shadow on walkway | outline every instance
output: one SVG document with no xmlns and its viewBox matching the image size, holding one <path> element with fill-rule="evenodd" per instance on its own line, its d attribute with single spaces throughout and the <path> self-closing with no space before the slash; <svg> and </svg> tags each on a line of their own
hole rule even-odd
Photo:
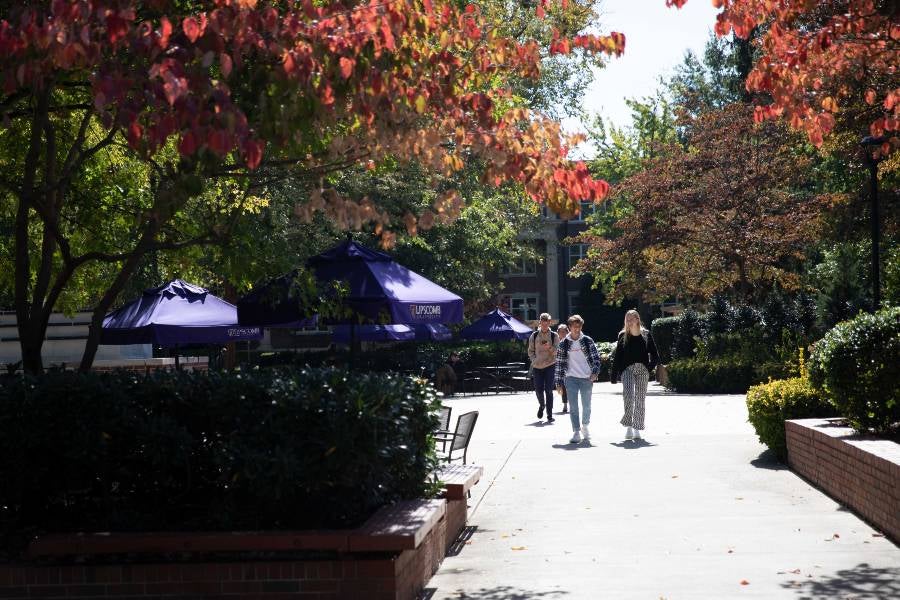
<svg viewBox="0 0 900 600">
<path fill-rule="evenodd" d="M 766 448 L 757 458 L 750 461 L 751 465 L 757 468 L 779 471 L 782 470 L 789 470 L 788 466 L 780 461 L 772 450 Z"/>
<path fill-rule="evenodd" d="M 610 445 L 624 449 L 635 449 L 647 447 L 654 447 L 658 445 L 643 439 L 638 440 L 626 440 L 619 442 L 611 442 Z"/>
<path fill-rule="evenodd" d="M 465 526 L 448 550 L 445 556 L 458 556 L 468 542 L 478 530 L 478 526 Z"/>
<path fill-rule="evenodd" d="M 484 588 L 468 592 L 458 591 L 454 598 L 461 600 L 527 600 L 537 598 L 561 598 L 569 594 L 564 591 L 550 591 L 542 592 L 530 590 L 509 586 L 499 586 L 494 588 Z M 419 600 L 430 600 L 438 590 L 435 588 L 425 588 L 416 599 Z"/>
<path fill-rule="evenodd" d="M 577 443 L 554 444 L 551 446 L 555 449 L 570 451 L 581 450 L 581 449 L 594 448 L 593 444 L 589 441 L 582 440 L 581 442 Z"/>
<path fill-rule="evenodd" d="M 873 568 L 867 563 L 862 563 L 853 568 L 839 571 L 833 575 L 822 576 L 816 579 L 807 578 L 781 583 L 783 588 L 796 590 L 799 600 L 832 600 L 838 598 L 851 598 L 855 600 L 878 600 L 892 598 L 900 598 L 900 568 Z"/>
</svg>

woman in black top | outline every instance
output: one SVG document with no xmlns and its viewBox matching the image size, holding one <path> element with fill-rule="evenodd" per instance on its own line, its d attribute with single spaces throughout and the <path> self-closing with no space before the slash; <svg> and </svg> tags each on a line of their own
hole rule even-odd
<svg viewBox="0 0 900 600">
<path fill-rule="evenodd" d="M 645 400 L 650 373 L 659 361 L 658 352 L 651 334 L 648 330 L 642 327 L 639 312 L 630 309 L 625 316 L 624 328 L 619 334 L 611 372 L 611 382 L 615 383 L 621 378 L 623 385 L 624 414 L 620 422 L 626 429 L 626 439 L 641 439 L 641 432 L 644 428 Z"/>
</svg>

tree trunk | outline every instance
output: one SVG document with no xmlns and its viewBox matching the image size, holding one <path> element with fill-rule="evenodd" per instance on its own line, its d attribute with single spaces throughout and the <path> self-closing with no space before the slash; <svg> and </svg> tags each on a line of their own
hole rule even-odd
<svg viewBox="0 0 900 600">
<path fill-rule="evenodd" d="M 37 98 L 31 125 L 31 134 L 24 164 L 22 185 L 19 191 L 15 225 L 15 265 L 14 302 L 24 371 L 30 373 L 41 373 L 43 369 L 41 354 L 43 339 L 42 330 L 36 326 L 35 320 L 38 316 L 32 309 L 34 302 L 29 303 L 29 292 L 31 273 L 31 259 L 29 251 L 29 234 L 30 210 L 34 197 L 37 193 L 37 177 L 43 144 L 42 139 L 49 105 L 50 93 L 49 88 Z"/>
<path fill-rule="evenodd" d="M 139 262 L 150 249 L 158 228 L 148 225 L 142 237 L 131 254 L 126 260 L 118 274 L 93 311 L 88 337 L 80 365 L 80 372 L 90 372 L 100 341 L 103 319 L 117 298 L 136 269 Z"/>
</svg>

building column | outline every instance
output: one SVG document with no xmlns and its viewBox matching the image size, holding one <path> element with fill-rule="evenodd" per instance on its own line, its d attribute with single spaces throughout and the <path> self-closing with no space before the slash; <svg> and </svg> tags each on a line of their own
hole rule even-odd
<svg viewBox="0 0 900 600">
<path fill-rule="evenodd" d="M 546 272 L 546 310 L 550 313 L 553 318 L 560 319 L 564 318 L 559 313 L 560 308 L 559 269 L 559 263 L 558 259 L 559 245 L 557 239 L 546 239 L 546 254 L 545 258 Z"/>
</svg>

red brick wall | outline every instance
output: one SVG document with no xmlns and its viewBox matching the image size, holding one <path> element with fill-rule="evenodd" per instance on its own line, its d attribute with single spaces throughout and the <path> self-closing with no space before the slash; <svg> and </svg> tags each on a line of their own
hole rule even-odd
<svg viewBox="0 0 900 600">
<path fill-rule="evenodd" d="M 795 471 L 838 501 L 852 509 L 895 542 L 900 544 L 900 444 L 888 440 L 870 439 L 857 435 L 851 428 L 840 425 L 840 419 L 804 419 L 785 422 L 789 466 Z"/>
<path fill-rule="evenodd" d="M 466 501 L 449 501 L 444 517 L 426 536 L 418 548 L 395 554 L 342 555 L 334 560 L 292 560 L 265 562 L 239 562 L 167 563 L 91 566 L 55 565 L 0 565 L 0 600 L 35 598 L 72 598 L 81 600 L 104 598 L 143 600 L 162 598 L 202 598 L 280 600 L 290 598 L 301 600 L 413 600 L 437 570 L 449 546 L 466 524 Z"/>
</svg>

